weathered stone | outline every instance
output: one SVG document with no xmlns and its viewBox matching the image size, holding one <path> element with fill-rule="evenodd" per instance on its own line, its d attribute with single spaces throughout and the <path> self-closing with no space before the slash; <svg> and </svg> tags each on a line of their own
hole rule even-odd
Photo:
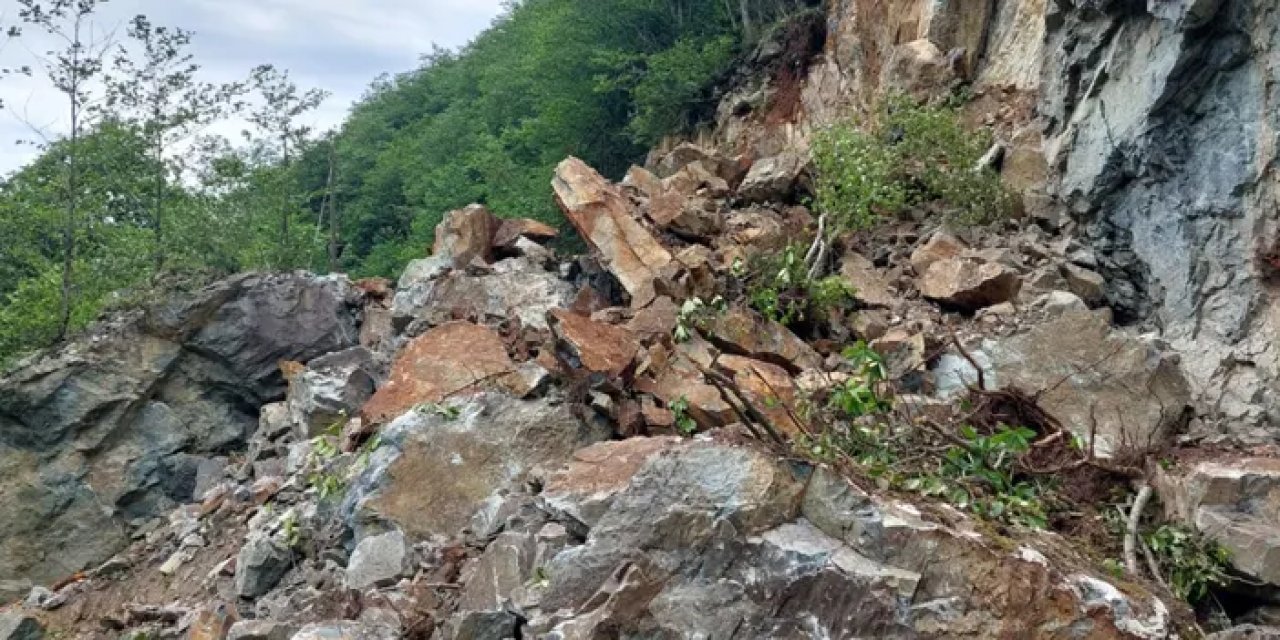
<svg viewBox="0 0 1280 640">
<path fill-rule="evenodd" d="M 886 83 L 890 91 L 911 96 L 915 99 L 923 101 L 948 93 L 952 84 L 957 80 L 957 70 L 942 50 L 935 44 L 927 39 L 918 39 L 894 47 L 891 57 L 887 64 Z"/>
<path fill-rule="evenodd" d="M 363 590 L 372 587 L 388 586 L 398 581 L 401 577 L 412 575 L 413 567 L 411 550 L 403 534 L 398 529 L 382 534 L 366 536 L 357 543 L 346 570 L 346 584 L 349 589 Z"/>
<path fill-rule="evenodd" d="M 1105 291 L 1106 281 L 1101 275 L 1093 271 L 1067 263 L 1060 265 L 1060 271 L 1067 284 L 1070 291 L 1078 296 L 1088 304 L 1097 305 L 1105 302 Z"/>
<path fill-rule="evenodd" d="M 479 259 L 485 262 L 492 262 L 492 244 L 499 227 L 499 220 L 483 205 L 474 204 L 465 208 L 447 213 L 436 228 L 433 255 L 446 260 L 455 268 L 465 267 L 474 260 Z"/>
<path fill-rule="evenodd" d="M 235 608 L 224 603 L 220 603 L 203 607 L 197 611 L 186 636 L 186 640 L 226 640 L 232 627 L 238 619 Z"/>
<path fill-rule="evenodd" d="M 559 465 L 577 449 L 605 436 L 584 426 L 565 403 L 553 404 L 547 400 L 523 401 L 488 392 L 474 397 L 452 411 L 416 411 L 405 414 L 383 429 L 380 448 L 371 455 L 368 467 L 352 484 L 344 501 L 343 511 L 350 514 L 357 529 L 371 523 L 396 526 L 410 539 L 425 539 L 437 535 L 448 538 L 459 534 L 480 506 L 492 494 L 515 485 L 528 472 L 539 465 Z"/>
<path fill-rule="evenodd" d="M 679 308 L 671 298 L 666 296 L 661 296 L 648 306 L 636 312 L 632 319 L 627 323 L 626 328 L 634 335 L 642 339 L 650 340 L 664 336 L 670 336 L 676 327 L 679 314 Z"/>
<path fill-rule="evenodd" d="M 275 587 L 289 569 L 293 561 L 292 552 L 281 543 L 266 535 L 256 534 L 250 536 L 240 551 L 236 563 L 235 586 L 236 594 L 245 598 L 255 598 L 265 594 Z"/>
<path fill-rule="evenodd" d="M 910 257 L 910 261 L 917 275 L 923 276 L 935 262 L 951 259 L 958 258 L 964 254 L 968 247 L 958 239 L 948 233 L 940 231 L 936 233 L 924 244 L 914 250 Z"/>
<path fill-rule="evenodd" d="M 459 614 L 452 620 L 444 636 L 446 640 L 512 640 L 518 637 L 518 628 L 520 624 L 520 620 L 514 613 L 503 610 L 495 611 L 469 611 Z"/>
<path fill-rule="evenodd" d="M 1280 640 L 1280 627 L 1272 627 L 1249 624 L 1241 625 L 1205 636 L 1206 640 Z"/>
<path fill-rule="evenodd" d="M 687 414 L 704 430 L 716 428 L 730 424 L 736 420 L 735 412 L 716 387 L 707 383 L 703 374 L 690 356 L 680 352 L 653 377 L 642 377 L 637 379 L 634 385 L 637 390 L 648 393 L 661 400 L 668 408 L 678 402 L 687 403 Z"/>
<path fill-rule="evenodd" d="M 548 322 L 558 342 L 558 353 L 571 367 L 608 379 L 620 378 L 632 368 L 639 350 L 639 346 L 633 334 L 624 328 L 595 321 L 562 309 L 550 311 Z"/>
<path fill-rule="evenodd" d="M 540 242 L 545 242 L 556 238 L 559 233 L 557 229 L 545 223 L 530 219 L 505 219 L 500 221 L 492 241 L 492 247 L 509 250 L 515 249 L 519 240 L 523 238 Z"/>
<path fill-rule="evenodd" d="M 401 330 L 416 320 L 432 326 L 463 318 L 486 322 L 502 322 L 516 317 L 524 326 L 546 329 L 545 317 L 547 310 L 568 305 L 573 298 L 573 286 L 527 258 L 513 258 L 496 262 L 490 271 L 480 274 L 439 268 L 441 263 L 413 262 L 401 279 L 401 285 L 393 301 L 391 311 L 394 326 Z"/>
<path fill-rule="evenodd" d="M 822 359 L 810 346 L 781 324 L 767 320 L 755 311 L 745 307 L 735 306 L 721 313 L 715 313 L 707 323 L 707 338 L 726 351 L 777 364 L 796 370 L 821 368 Z"/>
<path fill-rule="evenodd" d="M 192 499 L 200 460 L 244 447 L 259 424 L 258 408 L 285 396 L 280 361 L 305 362 L 355 345 L 358 297 L 346 279 L 294 273 L 275 275 L 247 274 L 228 279 L 192 293 L 177 295 L 140 313 L 114 317 L 91 328 L 80 338 L 29 360 L 0 378 L 0 579 L 25 579 L 48 584 L 107 560 L 128 543 L 128 522 L 152 518 Z"/>
<path fill-rule="evenodd" d="M 657 437 L 653 438 L 633 438 L 621 441 L 598 443 L 575 452 L 568 465 L 551 476 L 539 498 L 553 511 L 567 515 L 589 527 L 594 526 L 609 508 L 615 496 L 629 485 L 632 477 L 652 458 L 679 446 L 686 441 L 677 437 Z"/>
<path fill-rule="evenodd" d="M 1175 357 L 1165 351 L 1158 342 L 1112 330 L 1106 311 L 1069 313 L 1009 339 L 985 341 L 983 351 L 990 356 L 995 374 L 988 384 L 1017 387 L 1028 393 L 1039 393 L 1040 406 L 1086 442 L 1096 430 L 1095 452 L 1106 457 L 1127 449 L 1142 452 L 1161 445 L 1184 422 L 1191 392 Z"/>
<path fill-rule="evenodd" d="M 291 640 L 398 640 L 401 636 L 399 630 L 386 625 L 344 621 L 306 625 L 293 635 Z"/>
<path fill-rule="evenodd" d="M 795 153 L 784 153 L 779 155 L 758 160 L 753 164 L 737 190 L 738 197 L 749 202 L 785 202 L 792 199 L 797 185 L 808 166 L 807 158 Z"/>
<path fill-rule="evenodd" d="M 327 355 L 313 361 L 290 381 L 287 405 L 291 421 L 302 439 L 313 437 L 344 423 L 357 412 L 373 394 L 377 381 L 377 369 L 372 354 L 365 347 L 354 347 L 347 350 Z"/>
<path fill-rule="evenodd" d="M 296 631 L 296 627 L 282 623 L 264 620 L 242 620 L 234 624 L 228 632 L 227 640 L 290 640 Z"/>
<path fill-rule="evenodd" d="M 682 143 L 661 158 L 654 169 L 657 175 L 662 178 L 673 176 L 686 167 L 696 163 L 731 186 L 741 181 L 745 173 L 742 162 L 738 159 L 726 157 L 713 150 L 690 143 Z"/>
<path fill-rule="evenodd" d="M 933 262 L 919 281 L 920 293 L 928 299 L 944 304 L 970 310 L 975 310 L 1015 299 L 1021 286 L 1021 280 L 1017 274 L 999 263 L 983 262 L 970 258 L 953 258 Z"/>
<path fill-rule="evenodd" d="M 598 253 L 603 263 L 618 280 L 630 296 L 632 305 L 639 308 L 647 305 L 655 298 L 654 282 L 661 270 L 672 262 L 672 256 L 633 216 L 630 206 L 614 186 L 580 160 L 572 157 L 559 165 L 553 184 L 560 207 L 590 247 Z"/>
<path fill-rule="evenodd" d="M 840 276 L 854 289 L 854 298 L 864 305 L 872 307 L 891 307 L 896 299 L 892 292 L 892 283 L 886 274 L 874 266 L 872 262 L 860 254 L 851 252 L 845 256 L 841 263 Z"/>
<path fill-rule="evenodd" d="M 792 378 L 785 369 L 769 363 L 733 355 L 725 355 L 719 359 L 718 364 L 731 373 L 736 386 L 784 438 L 797 438 L 806 432 L 798 417 L 800 396 Z"/>
<path fill-rule="evenodd" d="M 473 389 L 480 383 L 494 379 L 513 370 L 514 366 L 500 337 L 488 328 L 465 322 L 453 322 L 436 328 L 410 342 L 402 351 L 393 365 L 387 384 L 377 391 L 361 411 L 363 418 L 372 423 L 384 423 L 394 419 L 415 406 L 426 403 L 438 403 L 458 393 Z"/>
<path fill-rule="evenodd" d="M 43 627 L 36 618 L 14 611 L 0 612 L 0 640 L 41 640 L 45 635 Z"/>
</svg>

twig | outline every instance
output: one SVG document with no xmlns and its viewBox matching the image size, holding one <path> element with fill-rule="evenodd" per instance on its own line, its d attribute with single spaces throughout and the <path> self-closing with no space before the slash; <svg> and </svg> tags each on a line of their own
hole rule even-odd
<svg viewBox="0 0 1280 640">
<path fill-rule="evenodd" d="M 1142 514 L 1151 498 L 1153 491 L 1149 484 L 1144 483 L 1136 496 L 1128 517 L 1128 525 L 1124 545 L 1124 557 L 1126 564 L 1126 568 L 1131 575 L 1140 576 L 1140 571 L 1137 558 L 1138 530 Z"/>
<path fill-rule="evenodd" d="M 1139 541 L 1139 545 L 1147 564 L 1148 569 L 1151 574 L 1157 583 L 1167 591 L 1171 590 L 1160 571 L 1158 563 L 1152 551 L 1145 541 Z"/>
<path fill-rule="evenodd" d="M 976 360 L 965 348 L 961 343 L 953 328 L 948 327 L 949 334 L 953 345 L 975 370 L 978 378 L 977 387 L 980 390 L 986 390 L 985 374 L 983 369 Z"/>
</svg>

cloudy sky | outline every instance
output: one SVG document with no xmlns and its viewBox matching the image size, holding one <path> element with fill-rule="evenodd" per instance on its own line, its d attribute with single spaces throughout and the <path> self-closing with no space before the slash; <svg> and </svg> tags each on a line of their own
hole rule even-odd
<svg viewBox="0 0 1280 640">
<path fill-rule="evenodd" d="M 351 105 L 378 74 L 414 69 L 421 54 L 430 51 L 434 43 L 451 49 L 469 41 L 499 14 L 504 0 L 110 0 L 101 6 L 95 27 L 98 36 L 114 32 L 123 35 L 127 21 L 139 13 L 148 15 L 155 24 L 181 27 L 195 32 L 192 49 L 203 68 L 202 79 L 213 83 L 243 79 L 252 67 L 267 62 L 287 70 L 302 88 L 320 87 L 334 94 L 315 115 L 313 124 L 322 130 L 340 122 Z M 15 169 L 32 159 L 33 150 L 14 141 L 32 138 L 31 125 L 55 135 L 64 130 L 60 97 L 43 78 L 0 78 L 0 96 L 6 104 L 0 115 L 0 176 Z M 19 41 L 0 44 L 0 68 L 33 63 L 33 55 L 50 49 L 52 41 L 29 28 Z M 11 24 L 16 16 L 15 0 L 0 0 L 0 24 Z M 233 134 L 242 127 L 235 123 L 220 127 L 220 132 Z"/>
</svg>

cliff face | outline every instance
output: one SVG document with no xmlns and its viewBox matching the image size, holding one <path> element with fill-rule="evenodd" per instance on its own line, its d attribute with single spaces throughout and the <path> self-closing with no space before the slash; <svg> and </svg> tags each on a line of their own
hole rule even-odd
<svg viewBox="0 0 1280 640">
<path fill-rule="evenodd" d="M 1023 189 L 1030 215 L 1064 224 L 1092 250 L 1096 269 L 1107 277 L 1106 298 L 1121 323 L 1159 332 L 1179 350 L 1198 399 L 1199 434 L 1254 444 L 1280 441 L 1280 400 L 1272 392 L 1280 375 L 1280 356 L 1274 346 L 1279 315 L 1274 290 L 1280 259 L 1277 237 L 1275 154 L 1278 19 L 1275 8 L 1249 1 L 1213 0 L 1083 1 L 1059 0 L 841 0 L 830 4 L 825 22 L 806 25 L 824 44 L 807 68 L 785 56 L 805 40 L 791 33 L 787 46 L 762 47 L 758 61 L 771 71 L 745 81 L 722 103 L 717 124 L 700 141 L 757 158 L 804 152 L 811 131 L 860 114 L 887 92 L 905 92 L 921 97 L 944 95 L 958 82 L 969 82 L 976 99 L 968 108 L 974 121 L 994 127 L 1005 150 L 1005 180 Z"/>
<path fill-rule="evenodd" d="M 548 187 L 591 255 L 560 257 L 543 244 L 557 232 L 531 220 L 499 220 L 479 204 L 446 215 L 431 255 L 412 263 L 397 283 L 304 275 L 246 275 L 102 324 L 81 339 L 32 359 L 0 380 L 0 603 L 26 597 L 22 606 L 0 611 L 0 639 L 39 637 L 41 627 L 91 638 L 141 633 L 198 638 L 766 638 L 901 637 L 1169 638 L 1191 630 L 1187 609 L 1148 567 L 1104 568 L 1098 559 L 1121 554 L 1113 494 L 1158 493 L 1166 521 L 1198 529 L 1232 551 L 1231 566 L 1251 585 L 1226 597 L 1233 623 L 1275 623 L 1280 582 L 1280 469 L 1269 446 L 1280 443 L 1275 285 L 1280 258 L 1272 168 L 1280 11 L 1237 0 L 836 0 L 767 37 L 722 99 L 715 122 L 693 140 L 672 140 L 616 184 L 573 157 L 560 164 Z M 965 93 L 964 119 L 995 132 L 1001 176 L 1024 197 L 1020 216 L 979 228 L 952 229 L 921 211 L 830 243 L 827 272 L 852 290 L 840 307 L 802 321 L 767 316 L 747 292 L 748 265 L 810 245 L 821 223 L 803 204 L 813 131 L 870 112 L 886 94 L 932 98 Z M 1028 426 L 1026 450 L 1008 480 L 1053 487 L 1051 512 L 1010 519 L 1015 500 L 980 510 L 980 493 L 920 489 L 946 453 L 974 454 L 961 426 L 991 438 L 1011 423 Z M 849 443 L 865 434 L 908 445 L 886 463 Z M 867 365 L 842 348 L 863 341 L 885 372 L 864 390 Z M 859 406 L 831 421 L 837 396 Z"/>
</svg>

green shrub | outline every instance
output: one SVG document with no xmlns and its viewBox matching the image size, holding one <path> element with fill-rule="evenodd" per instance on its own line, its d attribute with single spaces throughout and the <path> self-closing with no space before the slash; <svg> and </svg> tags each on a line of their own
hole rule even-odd
<svg viewBox="0 0 1280 640">
<path fill-rule="evenodd" d="M 1230 563 L 1230 553 L 1215 542 L 1197 533 L 1176 525 L 1164 525 L 1144 536 L 1144 540 L 1156 558 L 1161 570 L 1166 574 L 1169 586 L 1176 596 L 1194 604 L 1208 595 L 1210 586 L 1224 586 L 1229 580 L 1227 570 Z"/>
<path fill-rule="evenodd" d="M 810 278 L 801 248 L 791 245 L 779 255 L 762 258 L 750 269 L 735 269 L 738 275 L 746 280 L 750 305 L 767 318 L 785 325 L 822 319 L 830 312 L 851 302 L 855 290 L 841 277 Z"/>
<path fill-rule="evenodd" d="M 829 215 L 836 229 L 861 229 L 874 225 L 881 217 L 895 215 L 909 207 L 926 207 L 940 209 L 948 219 L 961 224 L 983 224 L 1011 214 L 1016 199 L 1001 183 L 998 174 L 988 169 L 976 170 L 976 165 L 990 147 L 990 134 L 966 130 L 953 107 L 921 105 L 903 97 L 887 99 L 873 119 L 864 128 L 852 123 L 836 125 L 815 134 L 812 147 L 815 170 L 815 208 Z"/>
</svg>

